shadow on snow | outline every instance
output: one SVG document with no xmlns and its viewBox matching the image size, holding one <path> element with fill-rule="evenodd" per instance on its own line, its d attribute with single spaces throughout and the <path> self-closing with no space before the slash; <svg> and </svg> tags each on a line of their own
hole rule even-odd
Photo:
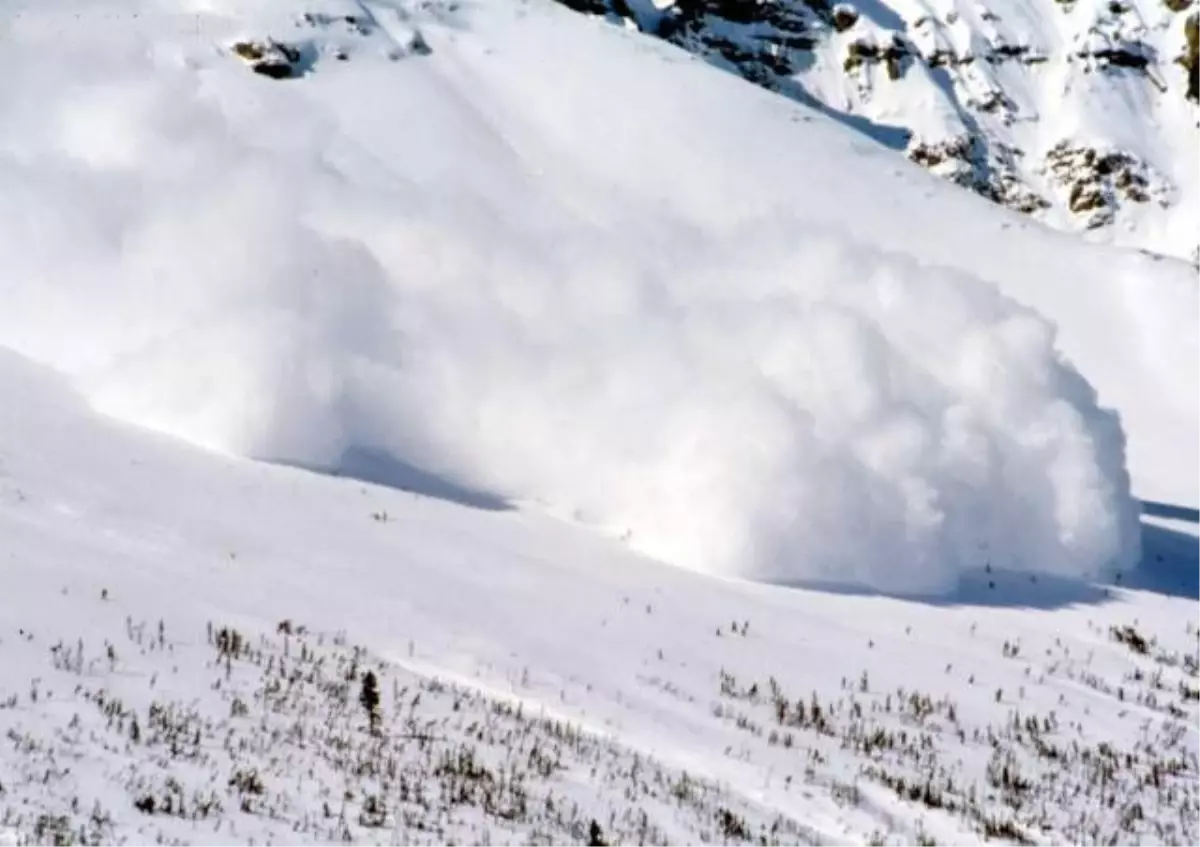
<svg viewBox="0 0 1200 847">
<path fill-rule="evenodd" d="M 382 452 L 359 448 L 350 448 L 331 466 L 315 466 L 299 465 L 301 469 L 330 476 L 351 479 L 445 501 L 472 508 L 493 511 L 509 510 L 511 506 L 502 498 L 492 493 L 476 490 L 403 461 Z"/>
<path fill-rule="evenodd" d="M 1128 587 L 1193 600 L 1200 599 L 1200 540 L 1195 535 L 1159 522 L 1163 518 L 1197 523 L 1197 510 L 1154 503 L 1143 503 L 1144 515 L 1142 523 L 1143 558 L 1141 564 L 1131 575 L 1127 583 Z"/>
<path fill-rule="evenodd" d="M 888 595 L 903 600 L 937 606 L 985 606 L 1052 610 L 1072 605 L 1103 603 L 1115 598 L 1114 588 L 1139 590 L 1190 600 L 1200 599 L 1200 538 L 1158 522 L 1162 519 L 1198 523 L 1197 509 L 1147 501 L 1143 505 L 1142 536 L 1143 555 L 1137 569 L 1119 575 L 1109 584 L 1047 574 L 979 570 L 964 575 L 954 591 L 934 596 L 908 595 Z M 833 583 L 795 582 L 790 587 L 857 595 L 882 595 L 878 591 Z"/>
</svg>

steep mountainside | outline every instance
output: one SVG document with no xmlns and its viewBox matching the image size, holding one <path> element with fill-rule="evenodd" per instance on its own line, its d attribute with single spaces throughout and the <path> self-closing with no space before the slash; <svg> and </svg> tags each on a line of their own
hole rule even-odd
<svg viewBox="0 0 1200 847">
<path fill-rule="evenodd" d="M 1089 237 L 1197 260 L 1199 226 L 1197 15 L 1193 0 L 744 0 L 560 0 L 578 11 L 603 15 L 661 37 L 751 81 L 821 109 L 937 173 L 992 200 L 1067 230 L 1089 232 Z"/>
</svg>

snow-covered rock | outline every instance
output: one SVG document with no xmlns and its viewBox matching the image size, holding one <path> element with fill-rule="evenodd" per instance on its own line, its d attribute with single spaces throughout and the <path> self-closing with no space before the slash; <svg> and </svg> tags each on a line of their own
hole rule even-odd
<svg viewBox="0 0 1200 847">
<path fill-rule="evenodd" d="M 1093 238 L 1198 261 L 1200 222 L 1200 143 L 1195 31 L 1197 15 L 1190 0 L 935 0 L 898 0 L 831 3 L 826 0 L 676 0 L 655 4 L 607 0 L 563 3 L 580 11 L 625 19 L 755 83 L 814 105 L 945 177 L 992 200 L 1066 230 L 1086 232 Z M 1151 184 L 1133 193 L 1095 191 L 1082 204 L 1060 180 L 1062 149 L 1093 150 L 1101 163 L 1113 155 L 1136 163 Z M 1076 164 L 1074 181 L 1099 182 L 1106 176 L 1081 159 Z"/>
</svg>

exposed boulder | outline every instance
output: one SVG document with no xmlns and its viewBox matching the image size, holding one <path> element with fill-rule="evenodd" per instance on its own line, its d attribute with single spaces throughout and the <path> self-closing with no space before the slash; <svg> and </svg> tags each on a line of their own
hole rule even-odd
<svg viewBox="0 0 1200 847">
<path fill-rule="evenodd" d="M 859 21 L 859 15 L 857 11 L 851 7 L 844 5 L 839 5 L 834 8 L 831 15 L 831 22 L 835 30 L 840 33 L 852 28 Z"/>
<path fill-rule="evenodd" d="M 1177 58 L 1176 62 L 1182 66 L 1187 74 L 1186 98 L 1193 102 L 1200 102 L 1200 58 L 1197 53 L 1200 48 L 1200 14 L 1194 12 L 1184 20 L 1185 46 L 1183 54 Z"/>
<path fill-rule="evenodd" d="M 912 46 L 900 36 L 894 34 L 888 44 L 881 47 L 869 39 L 856 39 L 847 46 L 847 55 L 843 63 L 844 69 L 848 74 L 865 65 L 881 63 L 885 66 L 888 78 L 895 81 L 903 75 L 907 62 L 913 54 Z"/>
<path fill-rule="evenodd" d="M 293 78 L 300 75 L 298 65 L 302 53 L 297 47 L 270 39 L 263 41 L 240 41 L 233 44 L 231 48 L 234 54 L 247 63 L 255 73 L 277 80 Z"/>
<path fill-rule="evenodd" d="M 1146 44 L 1139 42 L 1131 42 L 1125 44 L 1088 51 L 1080 51 L 1076 54 L 1081 58 L 1093 58 L 1103 67 L 1109 67 L 1130 68 L 1138 70 L 1145 70 L 1152 60 L 1154 51 Z"/>
</svg>

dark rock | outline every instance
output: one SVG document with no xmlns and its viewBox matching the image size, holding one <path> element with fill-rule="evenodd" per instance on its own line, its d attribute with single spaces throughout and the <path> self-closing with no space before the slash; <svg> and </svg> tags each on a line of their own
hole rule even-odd
<svg viewBox="0 0 1200 847">
<path fill-rule="evenodd" d="M 1186 97 L 1193 102 L 1200 102 L 1200 57 L 1198 57 L 1198 48 L 1200 48 L 1200 14 L 1194 12 L 1186 18 L 1184 23 L 1185 45 L 1184 53 L 1176 60 L 1185 70 L 1187 74 L 1187 84 Z"/>
<path fill-rule="evenodd" d="M 1007 59 L 1017 59 L 1025 56 L 1029 51 L 1029 47 L 1025 45 L 1001 44 L 993 48 L 989 57 L 989 61 L 993 63 L 998 63 Z"/>
<path fill-rule="evenodd" d="M 1030 214 L 1049 207 L 1048 201 L 1028 188 L 1016 177 L 1012 161 L 1017 151 L 1001 147 L 990 151 L 984 138 L 965 134 L 948 138 L 938 142 L 914 142 L 906 152 L 910 160 L 955 183 L 1001 205 Z"/>
<path fill-rule="evenodd" d="M 1096 58 L 1105 61 L 1112 66 L 1130 68 L 1141 70 L 1145 69 L 1150 61 L 1149 56 L 1144 52 L 1140 50 L 1115 48 L 1095 51 L 1092 55 Z"/>
<path fill-rule="evenodd" d="M 255 73 L 277 80 L 288 79 L 299 75 L 297 64 L 302 56 L 298 48 L 272 40 L 263 42 L 244 41 L 235 43 L 232 47 L 234 53 L 249 64 Z"/>
<path fill-rule="evenodd" d="M 909 45 L 897 36 L 893 36 L 893 40 L 888 46 L 881 48 L 872 42 L 861 39 L 855 40 L 848 45 L 846 58 L 843 64 L 844 71 L 849 73 L 865 64 L 883 62 L 890 80 L 897 80 L 903 75 L 904 63 L 911 55 Z"/>
<path fill-rule="evenodd" d="M 1123 199 L 1138 204 L 1151 201 L 1150 180 L 1151 174 L 1146 165 L 1130 153 L 1118 150 L 1102 151 L 1089 147 L 1074 147 L 1064 140 L 1046 154 L 1046 167 L 1055 180 L 1068 188 L 1068 208 L 1075 214 L 1087 216 L 1085 227 L 1094 229 L 1112 222 L 1115 211 Z M 1155 178 L 1161 190 L 1165 184 L 1160 178 Z"/>
<path fill-rule="evenodd" d="M 855 25 L 859 18 L 857 11 L 850 7 L 846 6 L 838 6 L 832 11 L 831 22 L 835 30 L 840 33 L 849 29 Z"/>
<path fill-rule="evenodd" d="M 562 4 L 575 11 L 588 14 L 603 15 L 609 11 L 609 6 L 607 0 L 557 0 Z"/>
</svg>

